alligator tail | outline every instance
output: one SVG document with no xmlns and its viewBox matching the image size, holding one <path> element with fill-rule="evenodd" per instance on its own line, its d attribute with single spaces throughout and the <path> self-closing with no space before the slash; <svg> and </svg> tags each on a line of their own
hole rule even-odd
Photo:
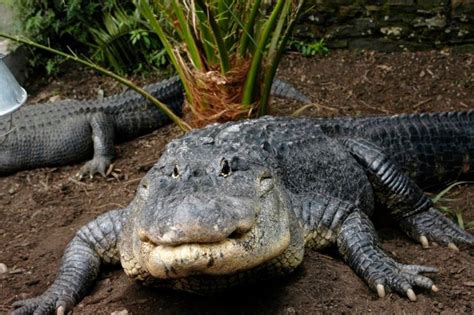
<svg viewBox="0 0 474 315">
<path fill-rule="evenodd" d="M 285 98 L 298 101 L 299 102 L 307 104 L 311 102 L 310 98 L 302 93 L 291 84 L 287 82 L 280 80 L 276 79 L 273 83 L 271 89 L 271 94 L 278 97 Z"/>
</svg>

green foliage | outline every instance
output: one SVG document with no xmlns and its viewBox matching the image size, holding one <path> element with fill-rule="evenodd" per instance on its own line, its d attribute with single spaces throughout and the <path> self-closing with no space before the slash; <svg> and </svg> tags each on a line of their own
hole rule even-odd
<svg viewBox="0 0 474 315">
<path fill-rule="evenodd" d="M 120 73 L 127 73 L 135 71 L 151 69 L 165 65 L 167 61 L 158 54 L 162 46 L 156 35 L 152 33 L 136 11 L 135 7 L 131 1 L 117 0 L 92 1 L 87 0 L 19 0 L 16 5 L 21 25 L 20 34 L 34 41 L 63 51 L 72 50 Z M 62 59 L 36 52 L 31 60 L 33 66 L 45 67 L 48 73 L 54 72 L 57 68 Z"/>
<path fill-rule="evenodd" d="M 59 66 L 63 60 L 64 59 L 59 56 L 54 56 L 46 60 L 45 69 L 48 75 L 54 74 L 58 72 L 59 68 Z"/>
<path fill-rule="evenodd" d="M 111 14 L 104 15 L 102 28 L 90 28 L 90 31 L 94 38 L 96 50 L 93 55 L 93 59 L 102 64 L 109 65 L 118 73 L 122 73 L 137 71 L 147 72 L 151 69 L 162 67 L 168 63 L 161 42 L 156 34 L 148 29 L 148 24 L 141 20 L 141 16 L 136 10 L 129 12 L 120 7 L 116 7 Z"/>
<path fill-rule="evenodd" d="M 292 40 L 290 43 L 290 49 L 293 49 L 299 51 L 303 56 L 307 57 L 311 57 L 317 55 L 327 55 L 329 52 L 329 47 L 328 49 L 325 43 L 323 38 L 319 40 L 309 43 L 307 43 L 302 41 Z"/>
<path fill-rule="evenodd" d="M 79 57 L 74 53 L 67 53 L 35 42 L 18 36 L 13 36 L 0 32 L 0 37 L 9 39 L 23 44 L 49 52 L 57 56 L 76 62 L 92 69 L 100 73 L 110 77 L 133 90 L 140 94 L 147 99 L 153 104 L 162 110 L 164 114 L 168 116 L 181 130 L 186 131 L 191 130 L 190 126 L 183 121 L 164 104 L 144 89 L 139 87 L 126 78 L 117 74 L 94 63 L 87 59 Z"/>
<path fill-rule="evenodd" d="M 22 4 L 24 35 L 30 35 L 31 40 L 0 33 L 0 36 L 33 46 L 85 65 L 111 77 L 139 92 L 162 109 L 174 121 L 185 131 L 189 127 L 157 100 L 122 77 L 97 65 L 89 58 L 80 58 L 75 52 L 84 53 L 80 48 L 96 49 L 95 58 L 103 62 L 108 61 L 116 71 L 122 72 L 124 60 L 135 65 L 136 69 L 143 69 L 145 64 L 136 61 L 137 55 L 142 54 L 140 46 L 154 51 L 145 55 L 146 62 L 165 64 L 167 56 L 181 78 L 191 110 L 200 125 L 213 121 L 223 121 L 253 114 L 261 115 L 266 113 L 270 90 L 278 65 L 304 0 L 277 0 L 273 3 L 258 1 L 228 0 L 157 1 L 138 0 L 124 4 L 111 0 L 102 2 L 102 8 L 98 4 L 80 0 L 44 1 L 19 0 Z M 58 62 L 53 59 L 46 66 L 48 72 L 55 71 Z M 105 17 L 101 25 L 96 17 L 105 11 Z M 164 48 L 159 50 L 154 44 L 158 37 Z M 63 51 L 50 46 L 51 42 L 61 46 Z M 67 24 L 68 18 L 74 23 Z M 57 41 L 50 40 L 54 35 Z M 65 48 L 72 52 L 64 53 Z M 130 9 L 126 4 L 135 6 Z M 65 15 L 62 19 L 59 13 Z"/>
<path fill-rule="evenodd" d="M 192 112 L 197 118 L 205 121 L 209 118 L 220 120 L 234 119 L 255 109 L 254 113 L 261 114 L 266 113 L 270 88 L 278 65 L 297 16 L 303 4 L 304 0 L 277 0 L 270 3 L 266 1 L 211 0 L 178 1 L 158 1 L 137 0 L 135 2 L 139 11 L 146 19 L 153 30 L 161 40 L 172 64 L 182 80 L 188 102 Z M 161 21 L 157 20 L 156 16 L 162 16 Z"/>
<path fill-rule="evenodd" d="M 452 219 L 462 228 L 467 230 L 474 228 L 474 221 L 464 222 L 462 212 L 460 209 L 454 209 L 451 207 L 446 205 L 448 202 L 456 200 L 446 196 L 452 194 L 454 188 L 460 185 L 467 184 L 471 184 L 474 182 L 464 181 L 460 181 L 452 184 L 440 192 L 432 198 L 433 203 L 436 204 L 436 208 L 440 210 L 440 211 L 444 213 Z"/>
<path fill-rule="evenodd" d="M 69 44 L 76 42 L 83 43 L 88 43 L 91 38 L 88 28 L 100 25 L 96 21 L 101 21 L 103 14 L 111 11 L 117 1 L 107 0 L 99 2 L 95 1 L 65 0 L 55 0 L 51 1 L 43 0 L 18 0 L 18 17 L 22 22 L 22 34 L 38 41 L 47 42 L 65 41 Z"/>
</svg>

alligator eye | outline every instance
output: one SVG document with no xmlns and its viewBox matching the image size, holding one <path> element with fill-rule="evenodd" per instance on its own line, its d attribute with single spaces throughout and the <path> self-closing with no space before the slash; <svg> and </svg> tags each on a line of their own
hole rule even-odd
<svg viewBox="0 0 474 315">
<path fill-rule="evenodd" d="M 174 166 L 173 171 L 171 175 L 173 178 L 178 178 L 179 176 L 179 171 L 177 166 L 178 165 Z"/>
<path fill-rule="evenodd" d="M 232 171 L 229 162 L 225 159 L 224 158 L 221 162 L 221 171 L 219 175 L 219 176 L 226 177 L 230 175 Z"/>
</svg>

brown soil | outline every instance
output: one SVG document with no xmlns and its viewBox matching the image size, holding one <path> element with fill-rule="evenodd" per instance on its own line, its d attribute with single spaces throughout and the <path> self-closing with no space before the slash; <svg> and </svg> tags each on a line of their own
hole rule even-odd
<svg viewBox="0 0 474 315">
<path fill-rule="evenodd" d="M 379 230 L 385 250 L 402 262 L 437 266 L 441 271 L 432 277 L 441 290 L 437 293 L 418 291 L 418 301 L 414 303 L 394 293 L 381 300 L 356 276 L 334 251 L 321 253 L 308 250 L 303 264 L 296 273 L 286 278 L 262 283 L 254 287 L 229 291 L 218 297 L 204 297 L 142 287 L 133 283 L 118 269 L 110 269 L 103 272 L 91 293 L 74 308 L 75 314 L 107 314 L 125 309 L 134 314 L 179 313 L 362 313 L 415 313 L 472 314 L 474 310 L 474 251 L 464 248 L 460 253 L 438 246 L 424 250 L 393 227 L 382 226 Z M 159 157 L 164 145 L 180 134 L 176 127 L 169 126 L 136 140 L 117 146 L 118 157 L 115 163 L 115 177 L 78 182 L 71 178 L 81 165 L 25 171 L 0 179 L 0 263 L 6 264 L 10 271 L 0 276 L 0 312 L 8 312 L 13 301 L 42 293 L 53 281 L 65 246 L 78 228 L 105 211 L 127 205 L 134 195 L 138 181 Z M 316 105 L 303 111 L 302 115 L 321 116 L 380 114 L 474 109 L 474 56 L 466 54 L 457 55 L 446 51 L 382 54 L 378 53 L 332 52 L 328 57 L 309 59 L 290 54 L 283 63 L 279 76 L 295 84 L 312 97 Z M 75 70 L 54 80 L 28 87 L 33 94 L 31 101 L 44 101 L 55 95 L 65 98 L 95 97 L 99 88 L 111 93 L 120 89 L 114 82 L 86 71 Z M 463 187 L 454 193 L 459 197 L 449 206 L 463 211 L 464 222 L 474 220 L 474 187 Z M 274 104 L 275 114 L 290 114 L 300 108 L 299 104 L 278 100 Z"/>
</svg>

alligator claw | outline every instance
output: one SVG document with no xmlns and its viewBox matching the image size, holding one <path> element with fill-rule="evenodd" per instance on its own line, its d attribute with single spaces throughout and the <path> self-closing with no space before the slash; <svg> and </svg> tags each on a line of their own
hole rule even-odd
<svg viewBox="0 0 474 315">
<path fill-rule="evenodd" d="M 345 221 L 337 240 L 340 251 L 344 258 L 358 275 L 360 276 L 368 283 L 369 287 L 376 291 L 379 297 L 384 297 L 387 291 L 393 291 L 398 293 L 403 296 L 407 296 L 410 300 L 415 301 L 416 296 L 412 288 L 417 287 L 434 291 L 437 290 L 430 278 L 421 275 L 421 273 L 434 272 L 438 272 L 437 268 L 419 265 L 407 265 L 397 262 L 383 251 L 378 242 L 374 228 L 366 214 L 359 212 L 353 212 Z"/>
<path fill-rule="evenodd" d="M 453 243 L 451 242 L 447 244 L 448 248 L 453 249 L 455 251 L 459 251 L 459 248 Z"/>
<path fill-rule="evenodd" d="M 406 265 L 398 263 L 389 257 L 384 255 L 373 261 L 373 265 L 368 267 L 365 278 L 369 285 L 371 287 L 375 289 L 379 297 L 382 298 L 386 296 L 386 291 L 393 291 L 406 296 L 412 301 L 416 301 L 417 298 L 413 288 L 417 287 L 437 292 L 438 288 L 433 283 L 431 279 L 420 274 L 426 272 L 436 272 L 437 268 L 413 265 Z"/>
<path fill-rule="evenodd" d="M 427 211 L 419 213 L 409 217 L 405 218 L 400 221 L 400 227 L 412 238 L 419 241 L 424 248 L 429 247 L 429 240 L 432 245 L 439 243 L 459 252 L 458 245 L 464 244 L 470 246 L 474 246 L 474 236 L 465 231 L 448 218 L 441 214 L 438 210 L 432 208 Z"/>
<path fill-rule="evenodd" d="M 9 314 L 14 315 L 39 314 L 49 314 L 54 311 L 55 307 L 55 303 L 56 297 L 46 297 L 41 296 L 33 298 L 19 301 L 13 303 L 14 310 Z"/>
<path fill-rule="evenodd" d="M 14 309 L 11 313 L 11 315 L 18 315 L 33 314 L 37 315 L 44 314 L 50 314 L 54 312 L 58 315 L 62 315 L 66 314 L 68 310 L 70 310 L 75 303 L 74 299 L 67 295 L 61 296 L 56 295 L 58 294 L 48 294 L 46 293 L 40 296 L 15 302 L 12 305 Z"/>
<path fill-rule="evenodd" d="M 419 239 L 420 242 L 423 248 L 429 248 L 429 243 L 427 237 L 423 235 L 421 235 Z"/>
<path fill-rule="evenodd" d="M 380 298 L 386 297 L 385 296 L 386 294 L 384 286 L 381 284 L 377 284 L 376 287 L 377 292 Z"/>
<path fill-rule="evenodd" d="M 63 306 L 59 306 L 56 310 L 56 315 L 65 315 L 65 307 Z"/>
<path fill-rule="evenodd" d="M 412 289 L 408 289 L 406 292 L 407 297 L 412 301 L 416 301 L 417 299 L 416 295 Z"/>
<path fill-rule="evenodd" d="M 421 273 L 431 273 L 438 272 L 437 268 L 432 267 L 416 265 L 406 265 L 399 263 L 395 263 L 396 267 L 389 274 L 387 279 L 395 291 L 402 293 L 405 291 L 407 297 L 412 301 L 416 301 L 416 296 L 413 290 L 414 286 L 430 290 L 433 290 L 434 283 L 431 279 L 420 274 Z"/>
<path fill-rule="evenodd" d="M 94 175 L 98 173 L 103 177 L 107 176 L 106 172 L 111 162 L 110 158 L 109 158 L 101 156 L 99 157 L 95 157 L 91 160 L 85 163 L 83 166 L 76 175 L 76 177 L 80 180 L 82 180 L 85 176 L 89 176 L 90 179 L 93 179 Z"/>
</svg>

